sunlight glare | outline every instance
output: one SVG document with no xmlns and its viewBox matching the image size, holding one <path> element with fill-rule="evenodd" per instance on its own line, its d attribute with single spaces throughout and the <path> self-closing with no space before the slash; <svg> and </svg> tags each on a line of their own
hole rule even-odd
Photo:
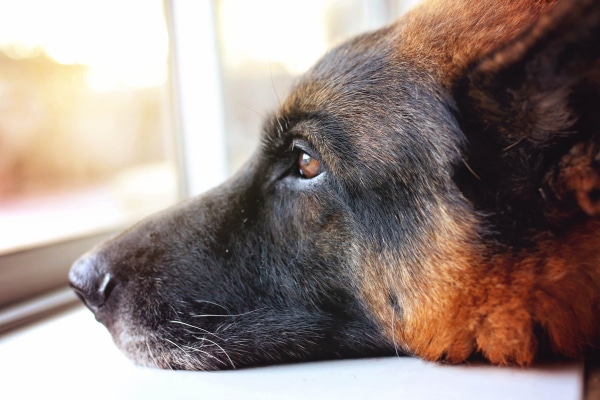
<svg viewBox="0 0 600 400">
<path fill-rule="evenodd" d="M 100 1 L 56 0 L 51 1 L 39 0 L 0 0 L 0 48 L 13 58 L 24 58 L 34 55 L 41 50 L 57 62 L 63 64 L 81 64 L 89 67 L 88 83 L 95 90 L 112 90 L 123 86 L 130 87 L 142 87 L 158 85 L 166 79 L 168 46 L 168 38 L 160 0 L 104 0 Z"/>
<path fill-rule="evenodd" d="M 261 62 L 279 62 L 290 72 L 294 74 L 303 72 L 315 62 L 327 49 L 327 38 L 324 29 L 326 17 L 327 3 L 319 0 L 307 0 L 300 2 L 289 2 L 277 0 L 262 0 L 246 1 L 224 0 L 220 3 L 222 13 L 228 17 L 221 20 L 221 32 L 223 40 L 227 45 L 224 49 L 223 59 L 228 65 L 241 67 L 245 58 Z M 263 14 L 266 12 L 278 18 L 270 18 L 266 24 Z"/>
</svg>

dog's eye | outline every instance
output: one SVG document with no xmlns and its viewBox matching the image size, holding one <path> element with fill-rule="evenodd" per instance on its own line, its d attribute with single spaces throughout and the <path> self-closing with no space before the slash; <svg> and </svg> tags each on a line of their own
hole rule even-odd
<svg viewBox="0 0 600 400">
<path fill-rule="evenodd" d="M 317 176 L 321 173 L 321 164 L 319 160 L 304 152 L 300 152 L 298 158 L 299 173 L 303 177 L 307 179 L 311 179 Z"/>
</svg>

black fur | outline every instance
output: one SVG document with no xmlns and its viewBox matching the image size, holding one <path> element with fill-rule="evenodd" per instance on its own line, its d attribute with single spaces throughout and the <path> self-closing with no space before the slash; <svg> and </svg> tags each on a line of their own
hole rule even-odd
<svg viewBox="0 0 600 400">
<path fill-rule="evenodd" d="M 556 20 L 548 18 L 545 24 L 537 25 L 483 61 L 479 61 L 457 86 L 454 96 L 461 105 L 460 122 L 462 131 L 466 133 L 469 141 L 468 164 L 477 176 L 463 168 L 457 183 L 480 210 L 487 214 L 494 229 L 496 239 L 511 246 L 524 247 L 531 245 L 530 238 L 542 230 L 563 231 L 588 217 L 578 206 L 574 199 L 556 198 L 552 174 L 558 172 L 560 161 L 574 145 L 590 139 L 597 141 L 597 131 L 600 121 L 596 106 L 600 103 L 600 78 L 597 61 L 600 44 L 600 37 L 597 32 L 599 9 L 593 2 L 585 1 L 575 4 L 567 2 L 558 5 L 567 12 L 556 12 Z"/>
</svg>

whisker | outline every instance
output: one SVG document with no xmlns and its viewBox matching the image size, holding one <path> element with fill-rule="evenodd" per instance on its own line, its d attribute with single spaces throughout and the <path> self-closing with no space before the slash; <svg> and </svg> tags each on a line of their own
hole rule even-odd
<svg viewBox="0 0 600 400">
<path fill-rule="evenodd" d="M 257 309 L 243 313 L 235 314 L 191 314 L 191 317 L 197 318 L 206 317 L 237 317 L 247 315 L 254 313 L 263 309 L 264 308 L 259 308 L 261 309 Z"/>
<path fill-rule="evenodd" d="M 268 115 L 257 110 L 247 105 L 243 104 L 241 104 L 241 107 L 253 113 L 259 117 L 263 120 L 266 120 L 268 117 Z"/>
<path fill-rule="evenodd" d="M 193 300 L 197 303 L 204 303 L 213 305 L 223 309 L 228 313 L 231 314 L 230 310 L 226 307 L 217 303 L 206 300 Z"/>
<path fill-rule="evenodd" d="M 148 338 L 146 338 L 145 341 L 146 347 L 148 351 L 148 354 L 150 358 L 154 363 L 156 367 L 159 367 L 159 364 L 153 353 L 153 352 L 150 346 Z"/>
<path fill-rule="evenodd" d="M 189 358 L 194 361 L 195 361 L 195 358 L 193 357 L 181 347 L 181 346 L 174 342 L 166 338 L 164 338 L 162 339 L 173 345 L 179 349 Z"/>
<path fill-rule="evenodd" d="M 164 361 L 165 364 L 164 365 L 171 370 L 173 370 L 173 366 L 172 366 L 167 358 L 163 353 L 161 356 Z"/>
<path fill-rule="evenodd" d="M 285 131 L 282 124 L 280 119 L 278 117 L 277 119 L 277 123 L 279 127 L 279 135 L 282 135 Z"/>
<path fill-rule="evenodd" d="M 276 98 L 278 105 L 279 108 L 281 108 L 281 102 L 280 97 L 276 89 L 275 84 L 273 78 L 272 68 L 272 64 L 270 62 L 269 64 L 270 80 L 272 88 Z M 280 126 L 281 128 L 281 123 Z"/>
<path fill-rule="evenodd" d="M 206 356 L 214 359 L 220 363 L 226 365 L 226 363 L 222 360 L 210 353 L 204 350 L 190 346 L 183 346 L 187 349 L 192 351 L 201 353 Z"/>
<path fill-rule="evenodd" d="M 214 333 L 207 330 L 194 325 L 190 324 L 180 321 L 175 320 L 171 320 L 170 323 L 180 324 L 186 326 L 200 331 L 206 334 L 211 335 L 221 340 L 223 340 L 223 339 Z"/>
<path fill-rule="evenodd" d="M 168 305 L 171 309 L 176 317 L 180 316 L 179 315 L 179 312 L 172 306 L 174 305 L 169 304 Z"/>
<path fill-rule="evenodd" d="M 392 312 L 392 318 L 391 322 L 392 332 L 392 341 L 393 343 L 396 356 L 397 357 L 399 357 L 398 344 L 397 346 L 396 337 L 396 333 L 394 328 L 395 320 L 395 311 L 394 307 L 391 308 Z"/>
<path fill-rule="evenodd" d="M 235 365 L 232 360 L 228 354 L 224 349 L 224 348 L 217 343 L 205 337 L 203 337 L 202 340 L 203 342 L 206 341 L 211 344 L 215 346 L 220 349 L 227 358 L 229 361 L 233 369 L 237 368 L 235 366 Z"/>
</svg>

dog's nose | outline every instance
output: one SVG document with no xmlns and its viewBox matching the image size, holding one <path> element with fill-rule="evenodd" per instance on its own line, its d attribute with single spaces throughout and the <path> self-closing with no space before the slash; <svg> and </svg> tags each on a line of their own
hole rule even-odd
<svg viewBox="0 0 600 400">
<path fill-rule="evenodd" d="M 92 253 L 81 257 L 73 264 L 69 274 L 70 285 L 83 302 L 95 313 L 103 306 L 105 305 L 110 295 L 116 284 L 115 278 L 107 271 L 101 265 L 96 254 Z"/>
</svg>

